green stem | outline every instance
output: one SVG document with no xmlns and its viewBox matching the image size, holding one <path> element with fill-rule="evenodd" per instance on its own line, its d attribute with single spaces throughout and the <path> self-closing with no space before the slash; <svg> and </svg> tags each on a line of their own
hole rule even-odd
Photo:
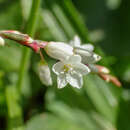
<svg viewBox="0 0 130 130">
<path fill-rule="evenodd" d="M 11 130 L 24 130 L 23 119 L 23 115 L 22 108 L 20 104 L 21 94 L 21 88 L 23 84 L 25 75 L 26 75 L 30 61 L 31 54 L 31 50 L 26 47 L 23 50 L 23 52 L 20 66 L 19 77 L 17 85 L 17 87 L 13 86 L 7 86 L 5 91 L 7 104 L 8 112 L 8 129 Z M 40 0 L 33 0 L 32 6 L 28 22 L 27 23 L 26 29 L 26 33 L 33 37 L 35 32 L 37 19 L 38 19 L 38 14 L 40 6 Z"/>
<path fill-rule="evenodd" d="M 29 18 L 27 24 L 26 29 L 25 29 L 27 34 L 31 36 L 32 37 L 34 36 L 36 28 L 36 24 L 38 19 L 40 4 L 40 1 L 42 0 L 33 0 L 32 7 L 31 9 Z M 31 50 L 25 47 L 24 46 L 21 60 L 19 75 L 19 77 L 17 86 L 20 92 L 21 90 L 21 88 L 23 84 L 24 80 L 24 78 L 28 70 L 29 64 L 30 64 Z"/>
<path fill-rule="evenodd" d="M 22 110 L 21 106 L 19 102 L 19 96 L 17 90 L 15 86 L 11 85 L 12 86 L 6 86 L 5 93 L 6 97 L 6 101 L 8 110 L 8 130 L 24 130 L 23 120 L 22 115 Z"/>
</svg>

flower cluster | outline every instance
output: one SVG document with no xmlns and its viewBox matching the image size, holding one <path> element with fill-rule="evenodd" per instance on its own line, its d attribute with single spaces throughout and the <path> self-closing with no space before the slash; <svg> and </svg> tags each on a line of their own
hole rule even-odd
<svg viewBox="0 0 130 130">
<path fill-rule="evenodd" d="M 34 40 L 29 36 L 27 34 L 23 34 L 17 31 L 13 30 L 8 30 L 6 31 L 0 31 L 0 46 L 4 46 L 5 45 L 4 38 L 16 41 L 17 42 L 22 45 L 26 46 L 34 50 L 34 52 L 39 53 L 41 57 L 41 61 L 38 65 L 38 74 L 41 81 L 44 85 L 48 86 L 52 85 L 51 71 L 50 71 L 49 67 L 42 54 L 41 49 L 45 49 L 44 50 L 50 57 L 55 59 L 59 61 L 57 63 L 53 65 L 52 70 L 57 76 L 57 84 L 58 88 L 63 88 L 68 84 L 69 84 L 73 87 L 77 88 L 81 88 L 83 85 L 83 76 L 88 74 L 91 72 L 93 72 L 97 74 L 104 80 L 108 82 L 113 82 L 116 86 L 121 86 L 121 84 L 117 78 L 109 74 L 109 70 L 105 67 L 104 66 L 96 65 L 96 61 L 97 63 L 101 58 L 102 57 L 92 51 L 94 51 L 94 46 L 91 44 L 81 44 L 81 39 L 77 36 L 75 36 L 73 40 L 68 43 L 60 42 L 47 42 L 38 40 Z"/>
<path fill-rule="evenodd" d="M 81 45 L 81 42 L 78 36 L 75 36 L 73 41 L 70 42 L 70 44 L 65 43 L 61 42 L 51 42 L 46 45 L 44 49 L 49 56 L 54 58 L 60 61 L 53 65 L 52 69 L 53 71 L 57 76 L 57 80 L 58 88 L 62 88 L 66 86 L 68 83 L 73 87 L 77 88 L 81 88 L 83 84 L 83 76 L 86 75 L 92 71 L 95 70 L 97 71 L 97 67 L 96 69 L 92 69 L 94 68 L 94 64 L 101 59 L 101 57 L 93 52 L 94 48 L 93 45 L 89 44 Z"/>
</svg>

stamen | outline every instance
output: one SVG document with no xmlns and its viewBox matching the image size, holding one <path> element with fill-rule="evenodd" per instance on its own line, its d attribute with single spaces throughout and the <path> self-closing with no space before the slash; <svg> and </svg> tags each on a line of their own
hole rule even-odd
<svg viewBox="0 0 130 130">
<path fill-rule="evenodd" d="M 69 64 L 65 64 L 64 67 L 64 72 L 69 72 L 67 71 L 72 70 L 72 66 Z"/>
</svg>

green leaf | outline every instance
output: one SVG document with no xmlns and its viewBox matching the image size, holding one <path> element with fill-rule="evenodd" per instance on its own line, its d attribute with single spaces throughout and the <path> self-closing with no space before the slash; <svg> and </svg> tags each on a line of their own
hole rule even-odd
<svg viewBox="0 0 130 130">
<path fill-rule="evenodd" d="M 83 127 L 79 126 L 78 125 L 78 124 L 68 121 L 56 116 L 51 114 L 43 113 L 44 114 L 34 116 L 31 120 L 27 122 L 27 125 L 26 130 L 85 130 Z"/>
</svg>

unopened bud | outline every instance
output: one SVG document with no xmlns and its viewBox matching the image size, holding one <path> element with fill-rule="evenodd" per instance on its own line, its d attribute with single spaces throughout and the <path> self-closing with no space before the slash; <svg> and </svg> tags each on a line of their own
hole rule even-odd
<svg viewBox="0 0 130 130">
<path fill-rule="evenodd" d="M 107 74 L 110 73 L 109 68 L 108 70 L 105 66 L 103 69 L 102 67 L 102 72 Z"/>
<path fill-rule="evenodd" d="M 107 74 L 111 72 L 110 71 L 109 69 L 105 67 L 100 65 L 96 65 L 97 68 L 99 73 L 103 73 Z"/>
<path fill-rule="evenodd" d="M 98 62 L 100 59 L 101 61 L 101 56 L 98 55 L 92 52 L 85 49 L 80 48 L 76 47 L 74 49 L 74 53 L 80 55 L 82 58 L 82 62 L 85 64 L 91 63 L 92 64 Z"/>
<path fill-rule="evenodd" d="M 108 74 L 99 73 L 99 76 L 104 80 L 107 82 L 111 82 L 116 85 L 116 86 L 121 87 L 122 84 L 121 83 L 116 77 Z"/>
<path fill-rule="evenodd" d="M 0 39 L 0 46 L 4 46 L 5 44 L 5 42 L 3 38 L 1 36 Z"/>
<path fill-rule="evenodd" d="M 47 63 L 40 62 L 38 66 L 38 74 L 40 79 L 43 84 L 47 86 L 51 86 L 52 85 L 52 81 L 51 74 L 50 70 L 47 64 Z"/>
<path fill-rule="evenodd" d="M 44 48 L 46 52 L 50 57 L 60 60 L 65 60 L 66 58 L 67 57 L 73 55 L 73 48 L 69 45 L 66 44 L 62 42 L 50 42 L 44 47 L 46 48 Z"/>
</svg>

